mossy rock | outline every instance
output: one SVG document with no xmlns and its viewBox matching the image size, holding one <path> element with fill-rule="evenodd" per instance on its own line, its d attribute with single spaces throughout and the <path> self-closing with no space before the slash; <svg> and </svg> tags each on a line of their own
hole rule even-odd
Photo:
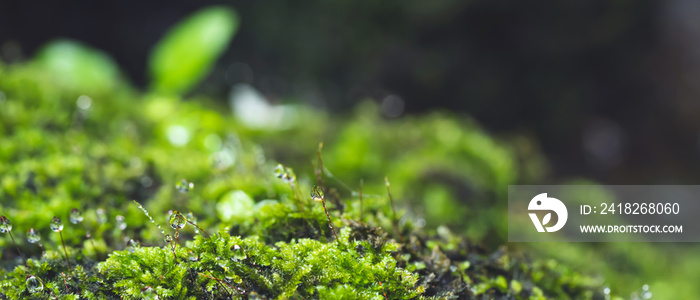
<svg viewBox="0 0 700 300">
<path fill-rule="evenodd" d="M 504 243 L 504 223 L 494 218 L 504 206 L 502 188 L 538 165 L 518 162 L 519 152 L 508 144 L 492 138 L 475 124 L 444 113 L 398 120 L 383 120 L 371 102 L 359 107 L 353 116 L 338 119 L 307 108 L 294 108 L 295 120 L 283 128 L 252 128 L 230 115 L 222 104 L 206 98 L 181 99 L 141 93 L 119 81 L 88 96 L 63 87 L 36 64 L 0 66 L 0 212 L 13 223 L 12 235 L 23 256 L 19 255 L 7 233 L 1 235 L 0 297 L 12 299 L 230 299 L 485 299 L 604 298 L 601 280 L 583 276 L 556 262 L 528 258 L 495 245 Z M 172 230 L 167 219 L 176 209 L 200 230 L 188 223 L 182 229 Z M 309 194 L 314 183 L 326 190 L 323 203 L 313 201 Z M 34 227 L 44 246 L 27 242 L 25 232 Z M 50 221 L 55 215 L 65 221 L 61 233 L 50 231 Z M 280 162 L 296 173 L 280 179 L 274 171 Z M 325 168 L 318 174 L 317 142 L 325 141 L 321 154 Z M 82 212 L 83 220 L 75 224 L 67 222 L 74 207 Z M 194 185 L 191 190 L 174 188 L 183 178 Z M 393 199 L 389 199 L 385 175 L 389 180 Z M 154 222 L 141 210 L 134 200 L 143 205 Z"/>
</svg>

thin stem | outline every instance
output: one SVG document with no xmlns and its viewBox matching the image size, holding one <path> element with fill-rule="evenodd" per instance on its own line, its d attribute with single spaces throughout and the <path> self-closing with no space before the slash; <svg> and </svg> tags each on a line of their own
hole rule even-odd
<svg viewBox="0 0 700 300">
<path fill-rule="evenodd" d="M 339 241 L 338 237 L 335 231 L 330 218 L 328 211 L 327 211 L 324 198 L 321 198 L 322 205 L 325 213 L 327 217 L 327 220 L 330 228 L 332 232 L 335 237 L 336 241 Z"/>
<path fill-rule="evenodd" d="M 12 235 L 10 230 L 7 230 L 7 231 L 10 236 L 13 243 L 15 247 L 23 261 L 23 262 L 25 261 L 25 257 L 24 256 L 18 247 Z M 4 226 L 6 226 L 6 230 L 7 229 L 7 225 Z"/>
<path fill-rule="evenodd" d="M 321 202 L 325 213 L 326 215 L 329 227 L 335 237 L 336 241 L 340 242 L 339 241 L 337 234 L 336 234 L 331 221 L 330 216 L 326 207 L 325 202 L 325 195 L 321 188 L 317 186 L 312 187 L 311 195 L 312 199 L 317 202 Z"/>
<path fill-rule="evenodd" d="M 145 215 L 149 218 L 150 222 L 156 225 L 156 226 L 160 231 L 165 238 L 166 233 L 165 232 L 159 224 L 155 222 L 153 218 L 152 218 L 147 210 L 139 203 L 135 200 L 132 201 L 138 206 L 138 208 L 142 210 Z"/>
<path fill-rule="evenodd" d="M 62 236 L 62 231 L 59 231 L 59 234 L 61 239 L 62 245 L 66 259 L 67 263 L 69 268 L 73 268 L 72 267 L 69 260 L 65 246 L 64 240 Z"/>
<path fill-rule="evenodd" d="M 385 177 L 385 184 L 387 189 L 387 193 L 390 200 L 391 208 L 393 213 L 392 216 L 392 223 L 394 228 L 398 235 L 401 242 L 403 242 L 403 237 L 399 228 L 398 229 L 398 224 L 396 211 L 392 195 L 391 196 L 390 187 L 389 189 L 390 184 L 388 178 L 389 177 Z"/>
<path fill-rule="evenodd" d="M 190 260 L 188 259 L 186 259 L 186 260 L 188 264 L 188 270 L 193 283 L 194 284 L 196 285 L 196 280 L 193 273 L 191 266 Z"/>
<path fill-rule="evenodd" d="M 205 234 L 207 238 L 211 238 L 211 236 L 205 231 L 195 223 L 188 220 L 187 219 L 187 223 L 195 227 L 200 231 Z"/>
<path fill-rule="evenodd" d="M 211 276 L 201 273 L 198 274 L 200 275 L 207 278 L 216 280 L 216 281 L 229 287 L 237 291 L 242 294 L 245 294 L 245 292 L 239 288 L 237 287 L 235 287 L 218 278 L 214 277 L 213 275 Z M 228 293 L 228 290 L 227 291 Z"/>
<path fill-rule="evenodd" d="M 388 299 L 384 288 L 382 282 L 378 279 L 379 278 L 375 276 L 375 278 L 379 284 L 382 289 L 383 295 L 385 299 Z"/>
<path fill-rule="evenodd" d="M 175 241 L 173 240 L 172 239 L 170 243 L 171 245 L 171 250 L 173 254 L 175 263 L 177 263 L 177 258 L 175 250 Z"/>
<path fill-rule="evenodd" d="M 295 179 L 294 181 L 289 183 L 290 187 L 292 191 L 292 194 L 296 201 L 300 209 L 305 211 L 307 209 L 306 205 L 307 204 L 303 202 L 303 197 L 301 191 L 298 187 L 299 185 L 297 180 Z"/>
<path fill-rule="evenodd" d="M 348 191 L 352 193 L 353 195 L 357 193 L 356 191 L 349 187 L 349 185 L 348 185 L 338 178 L 333 175 L 328 169 L 324 168 L 323 167 L 322 171 L 324 175 L 328 178 L 332 178 L 338 184 L 343 188 Z"/>
<path fill-rule="evenodd" d="M 359 220 L 362 221 L 363 213 L 363 179 L 361 179 L 360 182 L 359 198 L 360 204 L 360 216 Z"/>
<path fill-rule="evenodd" d="M 38 279 L 42 286 L 42 290 L 44 288 L 46 288 L 46 286 L 43 281 L 40 277 L 36 277 L 35 275 L 31 274 L 29 275 Z M 52 289 L 48 288 L 47 288 L 52 296 L 55 298 L 53 299 L 58 299 L 56 295 L 55 294 Z"/>
<path fill-rule="evenodd" d="M 324 193 L 326 193 L 326 187 L 325 183 L 324 172 L 323 173 L 324 168 L 321 154 L 323 146 L 323 142 L 320 142 L 318 147 L 317 154 L 317 168 L 315 171 L 316 178 L 318 186 L 319 186 Z"/>
<path fill-rule="evenodd" d="M 68 289 L 67 284 L 66 277 L 64 272 L 61 272 L 61 273 L 63 277 L 64 283 L 66 294 L 68 293 Z"/>
</svg>

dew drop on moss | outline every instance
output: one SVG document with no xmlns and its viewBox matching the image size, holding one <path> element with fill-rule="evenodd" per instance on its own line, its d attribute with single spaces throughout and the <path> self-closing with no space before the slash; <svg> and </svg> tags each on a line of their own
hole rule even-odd
<svg viewBox="0 0 700 300">
<path fill-rule="evenodd" d="M 3 233 L 10 232 L 12 228 L 12 225 L 10 221 L 4 216 L 0 216 L 0 233 Z"/>
<path fill-rule="evenodd" d="M 26 281 L 26 286 L 27 290 L 31 293 L 35 293 L 39 292 L 43 290 L 43 286 L 41 282 L 35 276 L 31 275 L 28 275 Z"/>
<path fill-rule="evenodd" d="M 35 230 L 34 228 L 30 228 L 27 232 L 27 241 L 33 244 L 38 242 L 42 239 L 41 238 Z"/>
<path fill-rule="evenodd" d="M 83 217 L 82 212 L 76 208 L 75 208 L 71 210 L 69 218 L 69 221 L 74 224 L 78 224 L 82 222 L 84 218 Z"/>
<path fill-rule="evenodd" d="M 167 234 L 166 234 L 164 239 L 166 243 L 171 243 L 173 241 L 171 235 Z"/>
<path fill-rule="evenodd" d="M 151 177 L 147 176 L 143 176 L 142 178 L 141 176 L 140 182 L 141 186 L 145 188 L 150 188 L 153 184 L 153 180 Z"/>
<path fill-rule="evenodd" d="M 181 212 L 175 211 L 170 215 L 169 219 L 169 223 L 170 227 L 176 230 L 177 230 L 181 229 L 185 227 L 187 223 L 187 221 L 184 216 L 182 216 Z"/>
<path fill-rule="evenodd" d="M 117 215 L 115 219 L 116 219 L 116 224 L 118 229 L 119 227 L 119 230 L 123 230 L 122 231 L 126 229 L 127 225 L 125 221 L 125 217 L 120 215 Z"/>
<path fill-rule="evenodd" d="M 285 181 L 289 184 L 293 184 L 296 180 L 296 176 L 292 169 L 287 169 L 287 176 L 285 179 Z"/>
<path fill-rule="evenodd" d="M 188 180 L 183 179 L 177 183 L 176 184 L 176 188 L 179 192 L 183 193 L 187 193 L 188 192 L 192 189 L 194 188 L 194 184 L 191 182 L 186 181 Z"/>
<path fill-rule="evenodd" d="M 246 260 L 247 256 L 241 246 L 240 246 L 236 244 L 231 247 L 232 254 L 232 258 L 236 261 Z"/>
<path fill-rule="evenodd" d="M 651 299 L 652 295 L 651 291 L 649 291 L 649 286 L 646 284 L 644 284 L 642 288 L 642 299 Z"/>
<path fill-rule="evenodd" d="M 322 190 L 317 186 L 315 186 L 312 188 L 311 197 L 312 197 L 314 201 L 322 201 L 324 198 L 324 194 Z"/>
<path fill-rule="evenodd" d="M 97 217 L 97 221 L 102 224 L 107 222 L 107 217 L 105 212 L 104 209 L 100 208 L 99 207 L 96 211 Z"/>
<path fill-rule="evenodd" d="M 51 221 L 50 226 L 51 230 L 55 232 L 59 232 L 63 230 L 63 224 L 61 219 L 55 216 L 54 216 Z"/>
<path fill-rule="evenodd" d="M 275 169 L 275 176 L 278 178 L 282 179 L 284 178 L 286 174 L 285 173 L 284 167 L 282 164 L 278 164 Z"/>
<path fill-rule="evenodd" d="M 149 286 L 145 288 L 144 288 L 141 293 L 141 299 L 150 300 L 155 300 L 160 298 L 158 296 L 154 289 Z"/>
<path fill-rule="evenodd" d="M 138 248 L 140 246 L 138 242 L 132 239 L 129 239 L 128 245 L 128 249 L 130 253 L 134 253 L 137 247 Z"/>
<path fill-rule="evenodd" d="M 296 180 L 296 176 L 292 169 L 288 168 L 281 164 L 278 164 L 275 169 L 275 176 L 278 178 L 283 179 L 286 183 L 291 184 L 293 184 Z"/>
<path fill-rule="evenodd" d="M 194 262 L 198 261 L 199 260 L 197 254 L 195 252 L 191 251 L 190 251 L 188 255 L 188 257 L 189 261 Z"/>
</svg>

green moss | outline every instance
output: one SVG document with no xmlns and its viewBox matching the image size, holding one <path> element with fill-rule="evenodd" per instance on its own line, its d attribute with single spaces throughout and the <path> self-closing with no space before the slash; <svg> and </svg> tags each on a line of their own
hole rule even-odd
<svg viewBox="0 0 700 300">
<path fill-rule="evenodd" d="M 250 128 L 225 112 L 229 109 L 209 99 L 182 99 L 140 94 L 121 81 L 90 92 L 88 108 L 76 107 L 76 100 L 82 95 L 52 79 L 52 73 L 35 64 L 0 66 L 0 136 L 0 166 L 0 212 L 14 222 L 13 234 L 27 260 L 23 262 L 6 234 L 1 235 L 0 295 L 12 299 L 137 299 L 156 295 L 161 299 L 281 298 L 332 299 L 394 299 L 468 298 L 477 295 L 495 299 L 586 298 L 602 295 L 602 282 L 572 271 L 564 265 L 526 259 L 522 255 L 495 246 L 504 243 L 504 223 L 497 216 L 504 208 L 502 186 L 512 183 L 530 164 L 516 165 L 516 149 L 492 138 L 475 124 L 444 113 L 393 121 L 380 119 L 374 104 L 365 103 L 351 116 L 338 119 L 310 109 L 296 109 L 297 118 L 283 130 Z M 324 141 L 326 205 L 339 238 L 333 237 L 323 207 L 308 196 L 315 179 L 313 167 L 317 142 Z M 205 231 L 214 233 L 209 239 L 189 225 L 179 231 L 174 249 L 164 241 L 163 233 L 131 200 L 141 202 L 167 234 L 177 234 L 167 224 L 168 210 L 180 210 Z M 48 228 L 53 215 L 65 219 L 63 235 L 72 268 L 65 260 L 59 235 Z M 274 169 L 279 161 L 294 169 L 297 179 L 291 184 L 275 176 Z M 27 241 L 24 233 L 32 227 L 40 234 L 45 251 Z M 25 281 L 30 274 L 40 280 L 44 290 L 30 294 Z M 83 211 L 84 221 L 76 225 L 66 222 L 73 207 Z M 383 178 L 388 175 L 398 211 L 392 211 Z M 174 185 L 183 178 L 195 183 L 191 191 L 181 194 Z M 365 180 L 360 204 L 359 180 Z M 400 221 L 394 225 L 394 213 Z"/>
</svg>

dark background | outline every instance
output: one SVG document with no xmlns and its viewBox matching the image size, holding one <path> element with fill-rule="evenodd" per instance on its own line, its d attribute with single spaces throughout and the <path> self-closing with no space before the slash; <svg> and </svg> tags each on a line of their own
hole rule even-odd
<svg viewBox="0 0 700 300">
<path fill-rule="evenodd" d="M 404 100 L 407 114 L 423 114 L 436 108 L 470 114 L 495 134 L 525 133 L 537 139 L 552 164 L 552 181 L 561 176 L 585 176 L 613 184 L 698 184 L 700 161 L 700 87 L 700 4 L 689 0 L 653 1 L 436 1 L 414 0 L 372 1 L 122 1 L 3 1 L 0 11 L 0 54 L 7 63 L 28 59 L 45 43 L 58 36 L 79 40 L 111 54 L 137 87 L 147 86 L 146 68 L 149 50 L 171 26 L 198 8 L 215 4 L 233 5 L 241 16 L 241 27 L 226 55 L 220 60 L 213 75 L 196 91 L 224 99 L 231 84 L 243 81 L 252 84 L 274 102 L 296 98 L 338 112 L 348 111 L 355 103 L 369 97 L 381 102 L 387 95 L 396 94 Z"/>
</svg>

